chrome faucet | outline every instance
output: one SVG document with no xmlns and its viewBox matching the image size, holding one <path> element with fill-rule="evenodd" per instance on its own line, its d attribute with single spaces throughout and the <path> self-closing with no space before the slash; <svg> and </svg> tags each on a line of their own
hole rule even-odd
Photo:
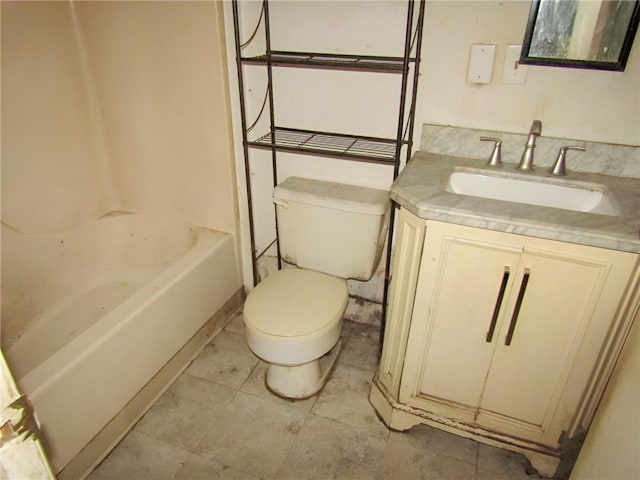
<svg viewBox="0 0 640 480">
<path fill-rule="evenodd" d="M 529 171 L 533 170 L 534 151 L 536 144 L 536 137 L 541 135 L 542 128 L 542 124 L 540 120 L 534 120 L 531 126 L 529 134 L 528 139 L 525 145 L 525 149 L 523 153 L 519 164 L 517 168 L 523 171 Z"/>
</svg>

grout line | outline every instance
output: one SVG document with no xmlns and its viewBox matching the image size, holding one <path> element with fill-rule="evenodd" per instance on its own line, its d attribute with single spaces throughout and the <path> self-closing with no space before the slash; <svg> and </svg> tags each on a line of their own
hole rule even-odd
<svg viewBox="0 0 640 480">
<path fill-rule="evenodd" d="M 292 451 L 296 445 L 299 439 L 300 433 L 304 428 L 308 421 L 310 416 L 312 413 L 310 409 L 306 414 L 304 419 L 300 426 L 299 431 L 295 434 L 295 438 L 289 447 L 285 456 L 282 462 L 279 466 L 275 473 L 274 478 L 279 478 L 279 475 L 278 475 L 286 464 Z"/>
<path fill-rule="evenodd" d="M 478 480 L 479 470 L 478 472 L 479 460 L 479 446 L 477 442 L 476 443 L 476 451 L 475 470 L 474 479 L 477 480 Z"/>
</svg>

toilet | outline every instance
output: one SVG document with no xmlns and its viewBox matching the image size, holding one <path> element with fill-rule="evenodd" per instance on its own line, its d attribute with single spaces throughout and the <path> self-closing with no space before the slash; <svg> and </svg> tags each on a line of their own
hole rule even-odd
<svg viewBox="0 0 640 480">
<path fill-rule="evenodd" d="M 268 276 L 250 292 L 243 307 L 248 347 L 267 363 L 266 384 L 271 391 L 282 397 L 296 399 L 306 398 L 315 394 L 323 387 L 339 353 L 342 318 L 348 302 L 346 279 L 370 280 L 380 260 L 385 238 L 385 219 L 390 204 L 387 190 L 383 190 L 291 176 L 274 188 L 273 200 L 276 205 L 281 258 L 287 263 L 298 267 L 284 268 Z"/>
</svg>

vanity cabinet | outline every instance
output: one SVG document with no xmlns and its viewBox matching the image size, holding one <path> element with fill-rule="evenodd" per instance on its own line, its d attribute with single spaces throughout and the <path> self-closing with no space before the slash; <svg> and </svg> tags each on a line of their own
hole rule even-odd
<svg viewBox="0 0 640 480">
<path fill-rule="evenodd" d="M 372 403 L 391 427 L 401 429 L 422 422 L 525 453 L 542 473 L 553 474 L 565 440 L 587 424 L 587 412 L 597 404 L 597 380 L 611 359 L 610 347 L 624 322 L 623 315 L 618 315 L 639 257 L 634 254 L 421 219 L 402 209 L 390 293 L 389 314 L 380 366 L 371 395 Z"/>
</svg>

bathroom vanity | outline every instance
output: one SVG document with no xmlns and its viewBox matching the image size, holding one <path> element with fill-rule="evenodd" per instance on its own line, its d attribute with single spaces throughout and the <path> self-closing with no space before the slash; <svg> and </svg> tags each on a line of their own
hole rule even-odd
<svg viewBox="0 0 640 480">
<path fill-rule="evenodd" d="M 640 202 L 637 179 L 573 172 L 564 180 L 548 175 L 543 168 L 527 174 L 516 172 L 511 164 L 492 170 L 481 160 L 417 152 L 391 189 L 391 197 L 401 206 L 382 356 L 369 399 L 389 427 L 402 431 L 420 422 L 486 443 L 523 453 L 541 474 L 554 476 L 562 459 L 587 430 L 639 304 Z M 515 201 L 495 195 L 510 195 L 508 184 L 497 193 L 494 187 L 482 190 L 487 177 L 491 181 L 532 183 L 532 197 Z M 460 173 L 470 177 L 471 187 L 454 184 Z M 529 187 L 519 184 L 517 195 Z"/>
</svg>

